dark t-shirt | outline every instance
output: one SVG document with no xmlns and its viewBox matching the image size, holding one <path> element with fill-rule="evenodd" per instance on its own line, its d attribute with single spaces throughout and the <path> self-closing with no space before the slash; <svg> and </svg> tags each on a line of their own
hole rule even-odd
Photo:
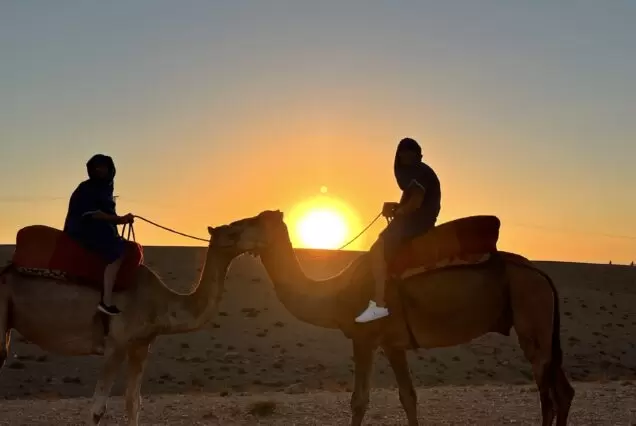
<svg viewBox="0 0 636 426">
<path fill-rule="evenodd" d="M 116 214 L 116 205 L 112 193 L 112 187 L 107 185 L 102 185 L 96 184 L 90 180 L 86 180 L 79 185 L 73 193 L 70 200 L 67 216 L 65 222 L 64 231 L 74 238 L 81 242 L 90 243 L 106 243 L 118 238 L 117 225 L 100 220 L 93 219 L 90 214 L 100 211 L 109 214 Z"/>
<path fill-rule="evenodd" d="M 436 218 L 439 213 L 441 205 L 441 193 L 440 182 L 437 175 L 431 167 L 421 162 L 405 170 L 405 174 L 408 182 L 400 200 L 400 204 L 406 203 L 412 192 L 412 188 L 417 187 L 423 188 L 425 192 L 424 198 L 420 207 L 409 216 L 427 219 Z"/>
</svg>

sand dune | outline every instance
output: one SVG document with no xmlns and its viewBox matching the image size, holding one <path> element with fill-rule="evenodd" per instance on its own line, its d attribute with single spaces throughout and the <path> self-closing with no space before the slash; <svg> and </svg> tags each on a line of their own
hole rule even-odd
<svg viewBox="0 0 636 426">
<path fill-rule="evenodd" d="M 340 392 L 350 390 L 352 381 L 351 343 L 338 331 L 323 329 L 301 323 L 290 315 L 279 302 L 259 260 L 245 256 L 236 260 L 231 268 L 219 314 L 206 330 L 185 335 L 160 337 L 152 350 L 142 390 L 144 395 L 180 393 L 249 394 L 284 390 Z M 622 382 L 636 379 L 636 283 L 636 268 L 624 266 L 544 262 L 536 263 L 554 278 L 562 300 L 562 334 L 565 370 L 574 382 Z M 410 354 L 412 372 L 417 385 L 423 387 L 442 385 L 519 385 L 531 383 L 531 367 L 523 358 L 514 336 L 488 335 L 465 345 Z M 14 333 L 11 358 L 0 376 L 0 394 L 9 399 L 25 398 L 46 399 L 86 397 L 92 394 L 100 359 L 96 357 L 61 357 L 46 353 Z M 188 290 L 197 276 L 204 254 L 203 248 L 147 247 L 146 261 L 159 272 L 168 285 L 178 290 Z M 356 253 L 346 252 L 335 253 L 301 250 L 298 255 L 308 275 L 319 278 L 333 274 L 349 262 Z M 379 354 L 372 381 L 376 387 L 394 387 L 394 381 L 386 360 Z M 13 248 L 4 245 L 0 249 L 0 265 L 9 259 Z M 121 394 L 122 384 L 119 379 L 113 393 Z M 531 417 L 539 413 L 537 404 Z"/>
</svg>

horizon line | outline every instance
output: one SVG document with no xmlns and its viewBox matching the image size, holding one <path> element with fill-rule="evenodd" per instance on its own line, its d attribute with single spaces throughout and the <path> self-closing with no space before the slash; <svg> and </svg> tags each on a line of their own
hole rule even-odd
<svg viewBox="0 0 636 426">
<path fill-rule="evenodd" d="M 559 263 L 570 264 L 591 265 L 620 266 L 632 267 L 629 263 L 604 263 L 588 261 L 583 261 L 547 259 L 527 259 L 532 262 L 547 263 Z M 327 252 L 325 253 L 333 254 L 339 252 L 354 253 L 361 254 L 366 253 L 369 251 L 357 250 L 314 248 L 300 247 L 293 247 L 294 251 L 310 251 Z M 142 245 L 142 248 L 162 248 L 169 249 L 167 248 L 188 249 L 206 249 L 209 247 L 205 245 Z M 0 243 L 0 248 L 7 247 L 14 247 L 16 243 Z"/>
</svg>

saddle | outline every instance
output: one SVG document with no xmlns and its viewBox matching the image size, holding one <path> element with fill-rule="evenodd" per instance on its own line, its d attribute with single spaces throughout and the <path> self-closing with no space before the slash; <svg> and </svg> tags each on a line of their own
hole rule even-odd
<svg viewBox="0 0 636 426">
<path fill-rule="evenodd" d="M 393 278 L 404 279 L 423 272 L 450 266 L 479 264 L 488 260 L 493 252 L 497 252 L 497 245 L 500 227 L 500 221 L 496 216 L 488 215 L 480 215 L 461 218 L 437 225 L 427 232 L 403 244 L 397 251 L 388 264 L 388 273 Z"/>
<path fill-rule="evenodd" d="M 63 231 L 46 225 L 32 225 L 19 229 L 16 238 L 16 246 L 12 258 L 12 262 L 18 272 L 27 275 L 44 277 L 89 286 L 101 291 L 103 287 L 104 270 L 107 264 L 101 257 L 85 248 Z M 132 241 L 126 241 L 124 255 L 114 286 L 113 292 L 124 291 L 133 284 L 136 270 L 143 262 L 143 247 L 137 243 Z"/>
</svg>

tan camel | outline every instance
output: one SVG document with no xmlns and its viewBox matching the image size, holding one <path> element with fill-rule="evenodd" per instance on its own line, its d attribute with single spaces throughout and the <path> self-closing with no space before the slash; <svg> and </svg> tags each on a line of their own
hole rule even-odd
<svg viewBox="0 0 636 426">
<path fill-rule="evenodd" d="M 566 425 L 574 392 L 562 368 L 562 352 L 560 342 L 560 318 L 557 292 L 550 278 L 525 258 L 515 254 L 503 252 L 491 253 L 490 259 L 480 264 L 453 266 L 416 274 L 387 285 L 387 303 L 392 312 L 389 317 L 364 324 L 356 324 L 353 319 L 363 311 L 373 292 L 373 283 L 368 255 L 363 254 L 340 273 L 326 280 L 316 281 L 308 278 L 297 261 L 281 211 L 265 211 L 257 216 L 234 222 L 250 228 L 257 224 L 261 226 L 267 239 L 258 253 L 274 285 L 279 299 L 290 312 L 301 321 L 321 327 L 339 329 L 352 340 L 355 365 L 355 383 L 351 401 L 352 416 L 351 425 L 360 426 L 368 406 L 373 353 L 381 346 L 394 372 L 399 390 L 399 396 L 410 426 L 418 426 L 416 397 L 407 362 L 406 351 L 419 348 L 435 348 L 462 344 L 492 331 L 509 337 L 511 328 L 515 328 L 521 348 L 532 365 L 540 396 L 543 426 L 552 425 L 555 417 L 558 426 Z"/>
<path fill-rule="evenodd" d="M 214 228 L 209 227 L 210 241 L 197 289 L 188 294 L 177 293 L 168 288 L 152 270 L 143 264 L 136 270 L 135 283 L 126 290 L 114 294 L 114 300 L 124 312 L 110 320 L 109 333 L 104 337 L 101 314 L 95 313 L 100 296 L 98 291 L 90 287 L 44 278 L 21 275 L 11 264 L 0 273 L 0 324 L 2 340 L 0 344 L 0 368 L 4 365 L 9 352 L 11 329 L 19 331 L 25 338 L 49 352 L 66 355 L 104 355 L 105 360 L 94 393 L 88 424 L 99 424 L 105 412 L 107 400 L 121 364 L 127 358 L 126 408 L 129 425 L 138 425 L 141 403 L 140 388 L 150 346 L 158 335 L 185 333 L 202 328 L 215 314 L 223 291 L 225 275 L 231 261 L 238 255 L 256 248 L 253 242 L 262 239 L 250 234 L 248 229 L 230 224 Z"/>
</svg>

